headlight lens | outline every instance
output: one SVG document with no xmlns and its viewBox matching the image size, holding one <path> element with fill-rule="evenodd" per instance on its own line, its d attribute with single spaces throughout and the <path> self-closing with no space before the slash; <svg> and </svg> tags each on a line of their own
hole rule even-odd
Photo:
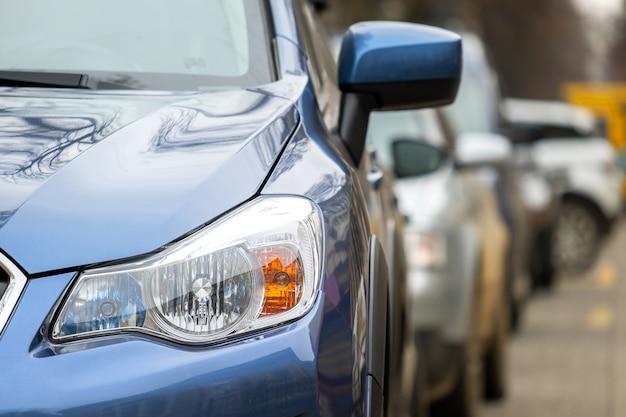
<svg viewBox="0 0 626 417">
<path fill-rule="evenodd" d="M 131 331 L 139 331 L 186 343 L 206 343 L 234 334 L 271 326 L 300 317 L 310 309 L 318 290 L 322 247 L 322 221 L 318 208 L 308 200 L 295 197 L 265 197 L 256 200 L 236 210 L 210 226 L 155 255 L 134 263 L 86 271 L 78 277 L 56 316 L 52 330 L 53 339 L 62 341 L 81 337 Z"/>
</svg>

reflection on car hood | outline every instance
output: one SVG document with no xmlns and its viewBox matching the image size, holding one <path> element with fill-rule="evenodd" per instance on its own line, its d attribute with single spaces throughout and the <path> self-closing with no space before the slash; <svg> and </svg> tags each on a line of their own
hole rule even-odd
<svg viewBox="0 0 626 417">
<path fill-rule="evenodd" d="M 124 258 L 152 251 L 186 234 L 250 198 L 258 191 L 294 126 L 297 117 L 291 101 L 248 91 L 237 91 L 180 95 L 133 94 L 27 89 L 5 89 L 0 94 L 0 247 L 31 274 Z"/>
</svg>

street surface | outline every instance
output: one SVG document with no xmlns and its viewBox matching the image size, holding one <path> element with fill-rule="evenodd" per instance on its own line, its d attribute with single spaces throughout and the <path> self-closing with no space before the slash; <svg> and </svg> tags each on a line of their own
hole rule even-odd
<svg viewBox="0 0 626 417">
<path fill-rule="evenodd" d="M 501 402 L 489 403 L 483 409 L 483 417 L 621 417 L 626 416 L 626 221 L 621 221 L 607 242 L 595 266 L 589 271 L 578 276 L 563 276 L 554 291 L 536 294 L 529 302 L 521 331 L 512 337 L 510 348 L 510 386 L 507 398 Z"/>
</svg>

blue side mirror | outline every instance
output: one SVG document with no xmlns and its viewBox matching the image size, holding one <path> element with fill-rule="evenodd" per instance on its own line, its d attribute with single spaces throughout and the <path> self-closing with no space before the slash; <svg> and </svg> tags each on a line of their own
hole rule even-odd
<svg viewBox="0 0 626 417">
<path fill-rule="evenodd" d="M 384 110 L 428 107 L 445 105 L 454 101 L 460 80 L 462 64 L 462 53 L 461 36 L 443 29 L 411 23 L 382 22 L 362 22 L 351 26 L 344 36 L 339 57 L 339 83 L 342 93 L 342 109 L 340 125 L 340 132 L 356 163 L 360 160 L 364 145 L 369 113 L 374 110 Z"/>
<path fill-rule="evenodd" d="M 376 95 L 378 109 L 403 107 L 411 108 L 444 105 L 452 102 L 456 95 L 462 68 L 461 36 L 447 30 L 423 25 L 399 22 L 363 22 L 351 26 L 344 36 L 339 59 L 339 82 L 341 91 Z"/>
</svg>

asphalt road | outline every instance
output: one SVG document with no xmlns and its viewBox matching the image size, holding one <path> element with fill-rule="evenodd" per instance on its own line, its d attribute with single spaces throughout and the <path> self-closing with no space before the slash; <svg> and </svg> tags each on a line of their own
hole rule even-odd
<svg viewBox="0 0 626 417">
<path fill-rule="evenodd" d="M 489 403 L 483 409 L 483 417 L 622 417 L 626 416 L 626 221 L 621 221 L 605 245 L 595 266 L 587 272 L 578 276 L 563 276 L 554 291 L 539 294 L 530 300 L 520 332 L 512 337 L 510 348 L 510 386 L 507 398 L 501 402 Z"/>
</svg>

